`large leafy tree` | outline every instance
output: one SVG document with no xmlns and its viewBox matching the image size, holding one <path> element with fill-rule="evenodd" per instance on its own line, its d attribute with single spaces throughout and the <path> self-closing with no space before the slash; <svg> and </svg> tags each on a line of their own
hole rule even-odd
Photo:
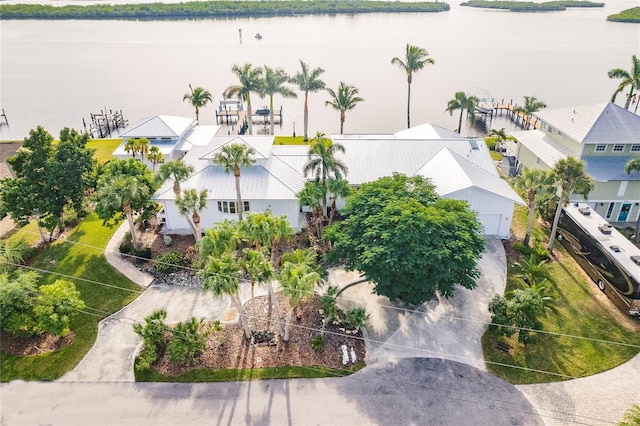
<svg viewBox="0 0 640 426">
<path fill-rule="evenodd" d="M 634 158 L 629 160 L 625 165 L 625 172 L 630 175 L 634 171 L 640 172 L 640 157 Z M 639 214 L 636 226 L 635 239 L 636 243 L 640 243 L 640 216 Z"/>
<path fill-rule="evenodd" d="M 430 299 L 438 292 L 445 297 L 452 296 L 456 283 L 470 289 L 476 286 L 475 280 L 479 275 L 476 263 L 484 249 L 484 240 L 481 234 L 482 226 L 477 217 L 465 201 L 438 198 L 433 185 L 425 177 L 396 175 L 365 184 L 348 198 L 344 210 L 346 220 L 333 224 L 326 232 L 325 237 L 334 244 L 328 256 L 329 261 L 342 261 L 348 270 L 358 270 L 370 281 L 375 283 L 375 294 L 387 296 L 392 300 L 400 299 L 408 303 L 419 304 Z"/>
<path fill-rule="evenodd" d="M 364 101 L 363 97 L 358 96 L 359 90 L 354 86 L 348 85 L 344 82 L 340 82 L 337 90 L 335 91 L 329 88 L 326 89 L 332 99 L 325 101 L 325 106 L 330 106 L 340 113 L 340 133 L 343 133 L 346 111 L 351 110 L 360 102 Z"/>
<path fill-rule="evenodd" d="M 628 91 L 626 95 L 625 109 L 629 110 L 629 106 L 634 94 L 638 94 L 640 91 L 640 59 L 634 54 L 632 57 L 632 65 L 629 71 L 619 68 L 611 69 L 608 73 L 609 78 L 621 80 L 616 90 L 612 95 L 611 102 L 615 102 L 616 96 L 628 87 Z"/>
<path fill-rule="evenodd" d="M 234 144 L 224 145 L 218 153 L 214 156 L 213 161 L 214 163 L 222 166 L 226 173 L 233 173 L 235 178 L 235 182 L 237 202 L 237 210 L 239 221 L 243 221 L 243 213 L 244 207 L 242 202 L 240 186 L 241 168 L 249 166 L 255 162 L 252 156 L 256 153 L 253 148 L 243 144 L 235 143 Z"/>
<path fill-rule="evenodd" d="M 552 181 L 559 195 L 548 246 L 548 250 L 551 252 L 553 248 L 559 220 L 562 208 L 566 206 L 570 196 L 573 194 L 580 194 L 586 199 L 595 186 L 593 179 L 586 173 L 585 167 L 583 162 L 575 157 L 569 156 L 569 157 L 559 160 L 550 171 Z"/>
<path fill-rule="evenodd" d="M 61 131 L 59 144 L 54 145 L 52 136 L 40 126 L 30 132 L 29 137 L 24 139 L 22 147 L 15 156 L 7 160 L 14 170 L 16 178 L 5 178 L 0 181 L 0 216 L 10 214 L 15 221 L 22 225 L 35 218 L 42 238 L 46 243 L 43 227 L 52 232 L 56 226 L 61 226 L 63 213 L 67 207 L 73 210 L 80 216 L 86 213 L 85 202 L 86 194 L 94 188 L 96 183 L 96 163 L 93 157 L 93 151 L 86 146 L 89 139 L 88 135 L 81 135 L 74 130 L 66 128 Z"/>
<path fill-rule="evenodd" d="M 464 92 L 459 91 L 455 93 L 454 99 L 450 100 L 447 105 L 446 111 L 452 116 L 454 111 L 460 109 L 459 122 L 457 132 L 459 133 L 461 132 L 461 128 L 463 113 L 466 110 L 473 124 L 475 121 L 475 109 L 480 100 L 477 97 L 472 95 L 468 95 Z"/>
<path fill-rule="evenodd" d="M 184 195 L 181 197 L 176 199 L 176 206 L 180 214 L 182 214 L 186 219 L 193 233 L 196 243 L 200 240 L 201 236 L 200 217 L 200 212 L 207 207 L 207 200 L 208 192 L 205 188 L 199 192 L 194 189 L 189 189 L 184 191 Z"/>
<path fill-rule="evenodd" d="M 519 107 L 515 108 L 515 111 L 523 114 L 523 119 L 526 123 L 530 123 L 531 114 L 547 107 L 546 103 L 537 99 L 535 96 L 524 96 L 525 101 L 524 105 Z"/>
<path fill-rule="evenodd" d="M 246 63 L 242 66 L 234 64 L 232 67 L 232 72 L 239 78 L 239 84 L 230 86 L 225 90 L 223 95 L 226 99 L 236 95 L 247 103 L 247 113 L 249 134 L 252 135 L 252 113 L 251 94 L 252 92 L 260 94 L 262 91 L 263 84 L 262 79 L 263 70 L 259 67 L 254 67 L 251 63 Z"/>
<path fill-rule="evenodd" d="M 528 224 L 523 243 L 528 246 L 532 232 L 535 214 L 536 203 L 537 199 L 536 196 L 539 190 L 550 183 L 549 174 L 541 169 L 533 169 L 525 168 L 522 174 L 517 177 L 514 181 L 514 187 L 524 193 L 529 211 L 528 215 Z"/>
<path fill-rule="evenodd" d="M 149 201 L 151 193 L 151 188 L 133 176 L 124 176 L 119 175 L 113 176 L 102 182 L 93 198 L 96 203 L 96 212 L 99 218 L 105 221 L 109 221 L 122 214 L 126 217 L 132 238 L 132 242 L 134 249 L 139 250 L 135 228 L 134 215 L 136 212 L 136 206 L 146 205 Z"/>
<path fill-rule="evenodd" d="M 391 61 L 391 64 L 397 65 L 406 73 L 408 86 L 407 99 L 407 127 L 410 128 L 410 116 L 411 94 L 411 86 L 413 78 L 413 74 L 418 71 L 423 69 L 428 64 L 435 64 L 435 60 L 429 56 L 429 53 L 423 48 L 407 43 L 406 47 L 405 58 L 394 57 Z"/>
<path fill-rule="evenodd" d="M 183 96 L 183 102 L 188 100 L 193 107 L 194 107 L 195 111 L 196 122 L 199 123 L 199 110 L 204 107 L 210 102 L 212 101 L 212 97 L 211 93 L 202 87 L 198 87 L 194 88 L 189 83 L 189 89 L 190 91 Z"/>
<path fill-rule="evenodd" d="M 274 132 L 274 106 L 273 99 L 275 94 L 278 94 L 285 98 L 296 98 L 298 95 L 285 84 L 291 80 L 288 74 L 283 69 L 279 68 L 274 69 L 265 65 L 264 68 L 264 77 L 262 83 L 262 87 L 261 94 L 269 96 L 270 121 L 271 133 L 273 136 Z"/>
<path fill-rule="evenodd" d="M 325 82 L 320 79 L 320 76 L 326 71 L 320 67 L 314 68 L 312 71 L 309 67 L 308 64 L 300 60 L 301 70 L 296 73 L 292 80 L 299 87 L 300 91 L 304 92 L 304 142 L 308 141 L 308 94 L 311 93 L 317 92 L 325 88 Z"/>
<path fill-rule="evenodd" d="M 336 153 L 344 153 L 345 149 L 343 145 L 339 143 L 334 143 L 329 139 L 325 137 L 324 133 L 318 132 L 311 143 L 308 154 L 308 160 L 303 169 L 305 176 L 314 175 L 317 182 L 319 182 L 323 190 L 323 200 L 322 204 L 323 210 L 323 217 L 326 217 L 327 205 L 326 195 L 328 191 L 327 181 L 332 178 L 341 179 L 347 174 L 348 170 L 346 165 L 336 157 Z"/>
</svg>

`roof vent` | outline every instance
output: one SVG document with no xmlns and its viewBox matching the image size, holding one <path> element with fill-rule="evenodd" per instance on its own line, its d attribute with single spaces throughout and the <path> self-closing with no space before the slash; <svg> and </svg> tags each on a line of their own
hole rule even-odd
<svg viewBox="0 0 640 426">
<path fill-rule="evenodd" d="M 619 246 L 615 245 L 611 245 L 610 248 L 613 252 L 619 253 L 621 250 L 621 248 Z"/>
<path fill-rule="evenodd" d="M 630 258 L 635 264 L 640 265 L 640 256 L 636 255 L 632 256 L 630 256 Z"/>
<path fill-rule="evenodd" d="M 581 214 L 585 216 L 589 216 L 591 213 L 590 208 L 588 207 L 582 207 L 578 209 Z"/>
<path fill-rule="evenodd" d="M 470 139 L 469 141 L 472 150 L 476 150 L 480 148 L 479 147 L 478 144 L 476 140 Z"/>
<path fill-rule="evenodd" d="M 606 224 L 598 226 L 598 228 L 601 232 L 602 234 L 609 235 L 612 233 L 613 226 L 609 224 Z"/>
</svg>

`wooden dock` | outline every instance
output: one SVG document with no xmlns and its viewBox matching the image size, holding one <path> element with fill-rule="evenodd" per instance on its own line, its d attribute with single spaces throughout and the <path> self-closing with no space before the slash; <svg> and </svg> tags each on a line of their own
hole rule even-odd
<svg viewBox="0 0 640 426">
<path fill-rule="evenodd" d="M 505 102 L 503 98 L 501 102 L 493 104 L 493 110 L 489 115 L 492 117 L 506 113 L 506 115 L 513 122 L 520 127 L 526 130 L 533 128 L 534 129 L 540 129 L 541 124 L 538 118 L 530 116 L 522 112 L 517 111 L 518 105 L 513 103 L 513 101 Z"/>
<path fill-rule="evenodd" d="M 122 110 L 113 112 L 111 109 L 107 112 L 106 108 L 98 113 L 90 113 L 91 120 L 88 129 L 84 117 L 83 120 L 83 124 L 85 133 L 89 133 L 94 138 L 104 138 L 109 136 L 118 129 L 125 128 L 128 122 L 123 116 Z"/>
</svg>

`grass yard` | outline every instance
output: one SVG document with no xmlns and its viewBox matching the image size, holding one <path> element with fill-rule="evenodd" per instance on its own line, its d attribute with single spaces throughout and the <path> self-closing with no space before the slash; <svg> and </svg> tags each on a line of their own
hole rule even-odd
<svg viewBox="0 0 640 426">
<path fill-rule="evenodd" d="M 115 230 L 102 226 L 101 220 L 92 214 L 83 220 L 77 228 L 67 236 L 67 241 L 61 240 L 55 243 L 37 256 L 30 266 L 52 272 L 43 274 L 39 285 L 52 283 L 57 279 L 67 279 L 75 284 L 87 306 L 85 310 L 77 316 L 70 326 L 77 333 L 74 342 L 62 350 L 41 355 L 19 357 L 1 354 L 0 381 L 8 381 L 16 379 L 32 380 L 55 379 L 74 368 L 92 346 L 96 338 L 98 321 L 123 307 L 135 299 L 142 289 L 110 266 L 104 256 L 104 248 Z M 19 236 L 22 232 L 17 232 L 14 237 Z"/>
<path fill-rule="evenodd" d="M 482 339 L 483 352 L 489 371 L 513 384 L 536 383 L 558 381 L 570 378 L 588 376 L 610 369 L 630 359 L 640 352 L 640 322 L 623 325 L 615 319 L 615 307 L 606 307 L 608 302 L 569 254 L 564 249 L 560 249 L 560 259 L 550 263 L 552 293 L 558 313 L 549 312 L 542 320 L 544 331 L 562 334 L 563 336 L 537 333 L 535 342 L 523 346 L 517 342 L 517 335 L 506 341 L 513 348 L 508 355 L 496 348 L 497 340 L 503 340 L 492 327 L 486 331 Z M 527 208 L 519 208 L 514 216 L 512 231 L 520 242 L 526 230 Z M 518 276 L 518 266 L 508 265 L 507 291 L 519 288 L 521 281 Z M 548 238 L 548 232 L 537 223 L 534 227 L 534 238 Z M 579 336 L 591 339 L 576 338 L 570 336 Z M 606 343 L 610 341 L 621 344 Z"/>
<path fill-rule="evenodd" d="M 114 158 L 112 154 L 118 146 L 122 143 L 123 139 L 119 138 L 114 139 L 92 139 L 87 145 L 88 147 L 96 150 L 94 156 L 99 163 L 103 163 Z"/>
<path fill-rule="evenodd" d="M 304 140 L 304 136 L 298 136 L 294 137 L 290 136 L 275 136 L 274 139 L 274 145 L 308 145 L 311 138 L 305 144 Z"/>
</svg>

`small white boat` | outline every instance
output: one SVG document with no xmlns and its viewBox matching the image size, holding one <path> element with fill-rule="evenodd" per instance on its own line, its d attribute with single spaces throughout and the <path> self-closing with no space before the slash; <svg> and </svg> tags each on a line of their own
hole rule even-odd
<svg viewBox="0 0 640 426">
<path fill-rule="evenodd" d="M 489 99 L 483 98 L 482 98 L 478 104 L 477 104 L 475 109 L 479 112 L 485 114 L 490 114 L 493 112 L 494 108 L 493 104 Z"/>
</svg>

